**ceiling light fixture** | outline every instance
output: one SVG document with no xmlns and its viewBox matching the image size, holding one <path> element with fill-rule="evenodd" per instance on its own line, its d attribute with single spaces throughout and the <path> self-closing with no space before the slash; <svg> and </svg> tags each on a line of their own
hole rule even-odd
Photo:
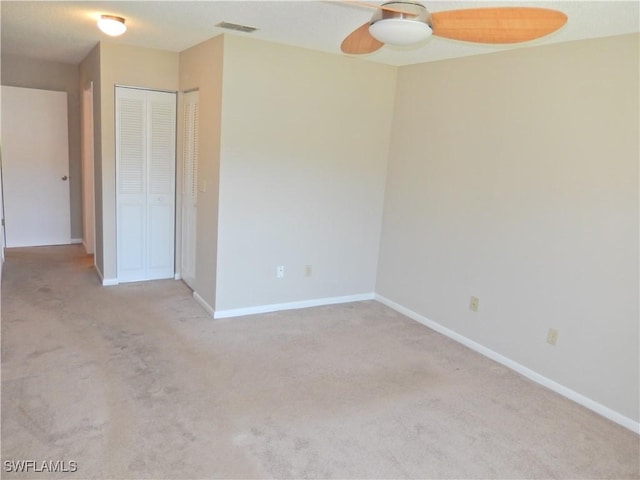
<svg viewBox="0 0 640 480">
<path fill-rule="evenodd" d="M 369 32 L 375 39 L 385 44 L 391 45 L 402 46 L 410 45 L 422 42 L 426 40 L 431 36 L 432 32 L 429 19 L 429 15 L 424 5 L 404 2 L 389 2 L 382 5 L 391 8 L 388 10 L 383 8 L 378 10 L 374 15 L 370 23 Z"/>
<path fill-rule="evenodd" d="M 100 30 L 106 34 L 112 36 L 117 36 L 121 35 L 125 32 L 127 28 L 125 24 L 125 19 L 121 17 L 109 15 L 101 15 L 97 23 Z"/>
</svg>

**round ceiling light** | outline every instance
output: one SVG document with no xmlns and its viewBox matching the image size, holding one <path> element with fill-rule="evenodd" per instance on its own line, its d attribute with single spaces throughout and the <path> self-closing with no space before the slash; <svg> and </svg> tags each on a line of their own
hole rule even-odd
<svg viewBox="0 0 640 480">
<path fill-rule="evenodd" d="M 425 23 L 411 20 L 401 19 L 385 19 L 370 25 L 369 30 L 372 36 L 380 42 L 390 45 L 402 46 L 416 44 L 428 39 L 432 33 L 431 28 Z"/>
<path fill-rule="evenodd" d="M 432 33 L 432 29 L 429 20 L 429 15 L 425 7 L 421 4 L 406 2 L 386 2 L 382 7 L 389 7 L 389 10 L 382 8 L 375 13 L 370 23 L 369 30 L 370 34 L 377 40 L 383 43 L 390 45 L 404 46 L 419 43 L 428 39 Z"/>
<path fill-rule="evenodd" d="M 125 24 L 125 19 L 121 17 L 109 15 L 101 15 L 98 21 L 98 26 L 101 31 L 108 35 L 113 36 L 117 36 L 121 35 L 125 32 L 127 28 Z"/>
</svg>

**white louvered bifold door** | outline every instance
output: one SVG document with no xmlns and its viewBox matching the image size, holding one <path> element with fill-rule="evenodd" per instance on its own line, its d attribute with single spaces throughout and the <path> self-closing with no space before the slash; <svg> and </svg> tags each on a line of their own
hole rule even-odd
<svg viewBox="0 0 640 480">
<path fill-rule="evenodd" d="M 117 188 L 117 261 L 119 282 L 126 282 L 174 277 L 175 167 L 175 112 L 176 97 L 173 93 L 116 87 L 116 166 Z"/>
<path fill-rule="evenodd" d="M 199 95 L 198 91 L 193 91 L 183 95 L 183 174 L 182 197 L 182 241 L 181 270 L 182 278 L 191 288 L 195 290 L 196 260 L 197 215 L 198 155 L 198 113 Z"/>
<path fill-rule="evenodd" d="M 146 91 L 116 88 L 116 159 L 117 189 L 117 262 L 118 278 L 120 282 L 145 280 L 145 273 L 146 213 Z"/>
<path fill-rule="evenodd" d="M 149 151 L 147 168 L 148 172 L 147 211 L 148 226 L 147 257 L 147 279 L 174 278 L 175 268 L 174 252 L 175 230 L 174 226 L 175 218 L 175 166 L 176 98 L 175 94 L 163 92 L 148 91 Z"/>
</svg>

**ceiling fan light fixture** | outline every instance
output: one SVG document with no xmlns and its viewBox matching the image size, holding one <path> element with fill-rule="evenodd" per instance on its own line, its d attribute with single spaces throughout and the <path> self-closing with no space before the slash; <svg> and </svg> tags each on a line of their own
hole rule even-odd
<svg viewBox="0 0 640 480">
<path fill-rule="evenodd" d="M 370 34 L 377 40 L 388 45 L 405 46 L 419 43 L 428 39 L 432 34 L 432 28 L 425 22 L 407 19 L 393 18 L 389 18 L 380 20 L 370 24 L 369 29 Z"/>
<path fill-rule="evenodd" d="M 106 34 L 112 36 L 117 36 L 121 35 L 125 32 L 127 28 L 125 24 L 125 19 L 121 17 L 110 15 L 101 15 L 99 20 L 97 24 L 99 29 Z"/>
<path fill-rule="evenodd" d="M 385 44 L 399 46 L 405 46 L 420 43 L 428 39 L 432 33 L 432 29 L 430 25 L 430 16 L 423 4 L 409 0 L 391 1 L 385 3 L 374 13 L 369 26 L 369 33 L 375 39 Z"/>
</svg>

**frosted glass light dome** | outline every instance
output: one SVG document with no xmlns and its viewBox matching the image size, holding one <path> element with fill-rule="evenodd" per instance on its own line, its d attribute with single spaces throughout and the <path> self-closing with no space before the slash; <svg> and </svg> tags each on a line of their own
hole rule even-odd
<svg viewBox="0 0 640 480">
<path fill-rule="evenodd" d="M 369 30 L 370 34 L 377 40 L 383 43 L 391 45 L 404 46 L 419 43 L 429 38 L 432 34 L 432 30 L 429 24 L 429 15 L 425 7 L 420 4 L 401 2 L 389 2 L 382 5 L 394 9 L 394 10 L 379 9 L 374 15 L 370 23 Z"/>
<path fill-rule="evenodd" d="M 125 32 L 127 28 L 125 24 L 125 19 L 121 17 L 109 15 L 101 15 L 101 16 L 97 23 L 100 30 L 106 34 L 112 36 L 117 36 L 121 35 Z"/>
</svg>

